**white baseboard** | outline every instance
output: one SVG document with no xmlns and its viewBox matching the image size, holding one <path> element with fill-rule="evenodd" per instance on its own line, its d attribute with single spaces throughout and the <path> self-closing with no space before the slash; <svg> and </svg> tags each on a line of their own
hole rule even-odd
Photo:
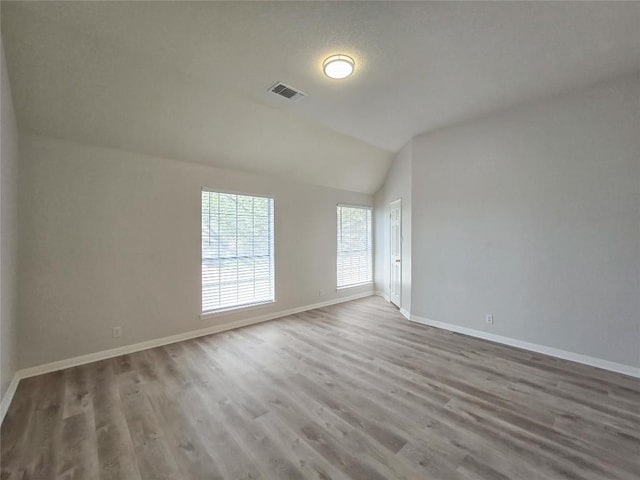
<svg viewBox="0 0 640 480">
<path fill-rule="evenodd" d="M 635 367 L 630 365 L 622 364 L 585 355 L 545 346 L 502 336 L 443 322 L 436 321 L 413 315 L 409 318 L 410 321 L 442 329 L 467 335 L 477 338 L 491 341 L 567 360 L 635 377 L 640 379 L 640 367 Z"/>
<path fill-rule="evenodd" d="M 7 390 L 0 403 L 0 424 L 1 424 L 12 400 L 20 380 L 26 378 L 131 353 L 207 335 L 255 324 L 307 311 L 374 295 L 379 295 L 389 301 L 387 296 L 382 292 L 367 291 L 362 293 L 338 298 L 323 302 L 258 316 L 166 337 L 151 340 L 116 348 L 23 369 L 16 372 Z M 536 352 L 640 378 L 640 368 L 608 361 L 584 355 L 535 344 L 455 325 L 431 320 L 411 314 L 402 308 L 401 313 L 411 321 L 431 326 Z"/>
<path fill-rule="evenodd" d="M 7 412 L 16 391 L 20 378 L 19 372 L 16 372 L 13 377 L 5 393 L 0 402 L 0 426 Z"/>
<path fill-rule="evenodd" d="M 381 291 L 377 291 L 376 290 L 375 295 L 379 296 L 383 298 L 388 302 L 390 302 L 390 298 L 389 297 L 385 292 Z"/>
<path fill-rule="evenodd" d="M 376 291 L 374 294 L 383 298 L 388 302 L 391 303 L 389 295 L 382 291 Z M 411 315 L 409 311 L 403 308 L 399 308 L 400 313 L 406 318 L 409 319 L 411 318 Z"/>
<path fill-rule="evenodd" d="M 156 347 L 233 329 L 251 325 L 302 312 L 374 295 L 373 290 L 362 293 L 341 297 L 323 302 L 272 313 L 261 315 L 183 333 L 142 342 L 67 359 L 23 369 L 18 372 L 19 378 L 26 378 L 89 363 Z"/>
</svg>

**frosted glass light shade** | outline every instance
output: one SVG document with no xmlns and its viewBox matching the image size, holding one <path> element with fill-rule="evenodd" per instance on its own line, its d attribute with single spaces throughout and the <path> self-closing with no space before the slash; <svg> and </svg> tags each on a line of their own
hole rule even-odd
<svg viewBox="0 0 640 480">
<path fill-rule="evenodd" d="M 335 79 L 342 79 L 348 77 L 353 73 L 355 64 L 354 60 L 350 56 L 339 54 L 341 55 L 333 55 L 324 60 L 323 65 L 323 72 L 329 77 Z"/>
</svg>

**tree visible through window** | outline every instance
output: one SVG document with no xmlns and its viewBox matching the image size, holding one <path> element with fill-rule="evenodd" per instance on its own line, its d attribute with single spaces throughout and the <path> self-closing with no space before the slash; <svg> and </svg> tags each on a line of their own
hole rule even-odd
<svg viewBox="0 0 640 480">
<path fill-rule="evenodd" d="M 214 192 L 202 190 L 202 312 L 208 312 L 274 301 L 273 223 L 274 203 L 272 198 Z"/>
<path fill-rule="evenodd" d="M 358 285 L 372 282 L 372 252 L 371 229 L 371 208 L 365 207 L 338 205 L 337 210 L 337 287 L 340 288 Z"/>
</svg>

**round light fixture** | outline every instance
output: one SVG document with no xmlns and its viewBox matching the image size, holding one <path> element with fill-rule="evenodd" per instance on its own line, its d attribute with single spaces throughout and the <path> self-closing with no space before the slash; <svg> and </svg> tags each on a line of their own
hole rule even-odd
<svg viewBox="0 0 640 480">
<path fill-rule="evenodd" d="M 352 58 L 346 55 L 339 54 L 337 55 L 333 55 L 325 59 L 323 63 L 323 72 L 329 77 L 335 79 L 342 79 L 348 77 L 353 73 L 355 64 Z"/>
</svg>

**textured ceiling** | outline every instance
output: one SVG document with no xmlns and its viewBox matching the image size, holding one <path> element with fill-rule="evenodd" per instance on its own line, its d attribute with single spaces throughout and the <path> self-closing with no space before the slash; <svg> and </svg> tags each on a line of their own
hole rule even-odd
<svg viewBox="0 0 640 480">
<path fill-rule="evenodd" d="M 384 179 L 392 154 L 414 135 L 508 107 L 640 70 L 640 3 L 604 2 L 422 2 L 159 2 L 1 2 L 3 36 L 20 130 L 74 141 L 276 175 L 305 182 L 370 193 L 375 192 Z M 323 76 L 320 62 L 331 53 L 347 53 L 357 60 L 355 76 L 336 82 Z M 309 96 L 293 106 L 270 101 L 266 90 L 278 80 L 303 90 Z"/>
</svg>

